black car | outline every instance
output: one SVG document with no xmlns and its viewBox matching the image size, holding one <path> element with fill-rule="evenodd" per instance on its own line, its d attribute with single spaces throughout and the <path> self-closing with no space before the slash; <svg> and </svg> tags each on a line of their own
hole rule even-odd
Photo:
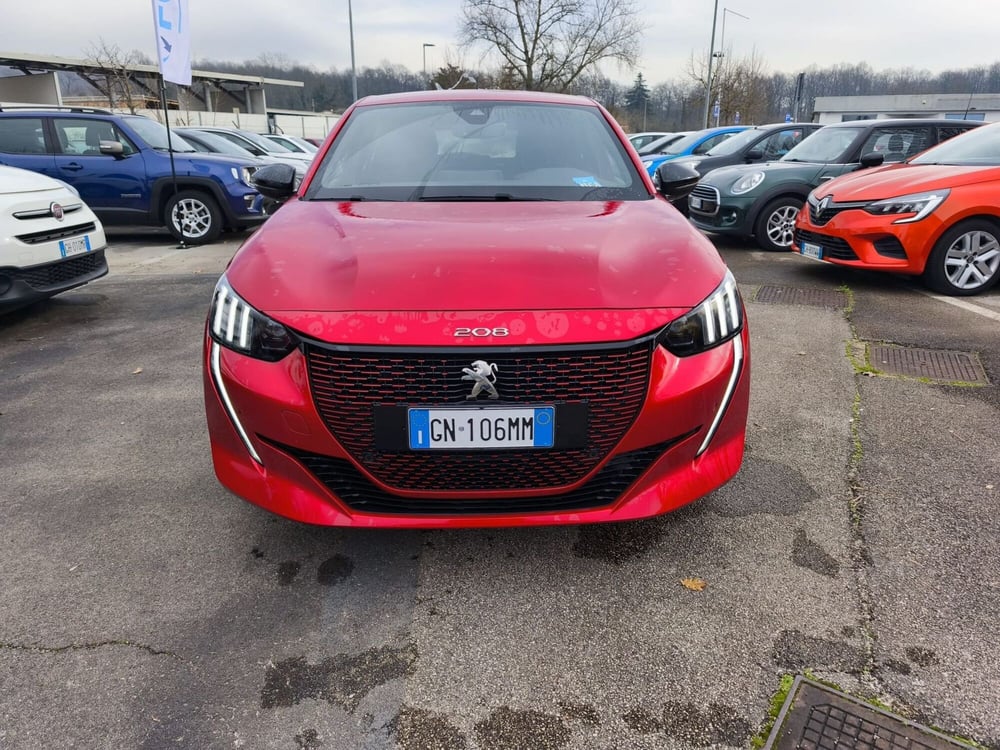
<svg viewBox="0 0 1000 750">
<path fill-rule="evenodd" d="M 746 164 L 715 169 L 701 179 L 688 198 L 689 217 L 698 228 L 713 233 L 755 238 L 759 246 L 767 250 L 786 250 L 792 245 L 795 219 L 810 192 L 820 184 L 842 174 L 887 162 L 900 161 L 980 124 L 972 121 L 940 119 L 882 119 L 844 122 L 826 125 L 778 160 L 759 164 Z"/>
<path fill-rule="evenodd" d="M 816 123 L 775 123 L 755 126 L 734 135 L 715 146 L 704 155 L 678 157 L 674 162 L 692 167 L 702 176 L 715 169 L 728 166 L 778 160 L 806 137 L 823 127 Z M 683 212 L 687 212 L 687 199 L 677 205 Z"/>
</svg>

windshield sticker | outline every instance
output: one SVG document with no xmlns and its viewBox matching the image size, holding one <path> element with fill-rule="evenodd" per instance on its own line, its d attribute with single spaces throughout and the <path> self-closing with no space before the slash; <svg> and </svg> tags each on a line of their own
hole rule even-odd
<svg viewBox="0 0 1000 750">
<path fill-rule="evenodd" d="M 585 177 L 580 177 L 572 178 L 575 184 L 582 187 L 601 187 L 601 185 L 595 177 L 591 176 L 587 176 Z"/>
</svg>

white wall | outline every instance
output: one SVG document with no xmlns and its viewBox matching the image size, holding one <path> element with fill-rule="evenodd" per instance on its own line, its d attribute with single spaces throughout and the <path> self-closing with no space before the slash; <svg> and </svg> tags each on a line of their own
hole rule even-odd
<svg viewBox="0 0 1000 750">
<path fill-rule="evenodd" d="M 170 110 L 170 126 L 203 126 L 234 127 L 261 133 L 268 133 L 268 117 L 263 114 L 249 114 L 237 112 L 217 112 L 182 110 Z M 282 133 L 306 137 L 324 138 L 339 118 L 339 115 L 305 113 L 303 114 L 274 114 L 274 120 Z M 137 110 L 137 114 L 142 114 L 163 122 L 163 110 Z"/>
</svg>

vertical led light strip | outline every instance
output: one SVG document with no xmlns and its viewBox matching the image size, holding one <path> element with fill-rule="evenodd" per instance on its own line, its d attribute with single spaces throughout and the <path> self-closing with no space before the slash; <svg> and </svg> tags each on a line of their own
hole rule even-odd
<svg viewBox="0 0 1000 750">
<path fill-rule="evenodd" d="M 732 399 L 741 370 L 744 356 L 742 339 L 739 335 L 732 339 L 734 360 L 731 375 L 723 399 L 703 442 L 695 455 L 696 458 L 703 454 L 711 442 Z"/>
<path fill-rule="evenodd" d="M 263 462 L 251 443 L 246 432 L 238 418 L 222 379 L 220 365 L 221 346 L 213 341 L 211 345 L 210 356 L 213 381 L 221 397 L 227 413 L 238 433 L 248 452 L 255 462 L 263 467 Z"/>
</svg>

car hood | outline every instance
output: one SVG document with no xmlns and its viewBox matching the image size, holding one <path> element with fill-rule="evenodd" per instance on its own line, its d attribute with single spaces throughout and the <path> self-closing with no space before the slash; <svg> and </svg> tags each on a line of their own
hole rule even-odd
<svg viewBox="0 0 1000 750">
<path fill-rule="evenodd" d="M 52 190 L 56 191 L 65 189 L 65 184 L 40 173 L 13 167 L 0 166 L 0 194 L 26 193 Z"/>
<path fill-rule="evenodd" d="M 768 186 L 768 180 L 802 180 L 809 181 L 819 170 L 828 165 L 819 163 L 805 162 L 785 162 L 775 161 L 761 163 L 732 165 L 711 170 L 702 178 L 703 182 L 719 187 L 723 186 L 728 187 L 741 177 L 751 172 L 758 171 L 763 171 L 767 176 L 763 185 Z"/>
<path fill-rule="evenodd" d="M 1000 179 L 1000 166 L 962 166 L 927 164 L 899 164 L 877 169 L 862 171 L 844 175 L 822 186 L 814 192 L 818 198 L 832 193 L 837 202 L 875 200 L 934 190 L 938 190 Z"/>
<path fill-rule="evenodd" d="M 265 312 L 298 311 L 417 311 L 690 308 L 704 300 L 722 280 L 726 267 L 712 244 L 662 199 L 622 202 L 328 202 L 292 200 L 280 208 L 239 250 L 226 273 L 231 285 L 252 305 Z"/>
</svg>

